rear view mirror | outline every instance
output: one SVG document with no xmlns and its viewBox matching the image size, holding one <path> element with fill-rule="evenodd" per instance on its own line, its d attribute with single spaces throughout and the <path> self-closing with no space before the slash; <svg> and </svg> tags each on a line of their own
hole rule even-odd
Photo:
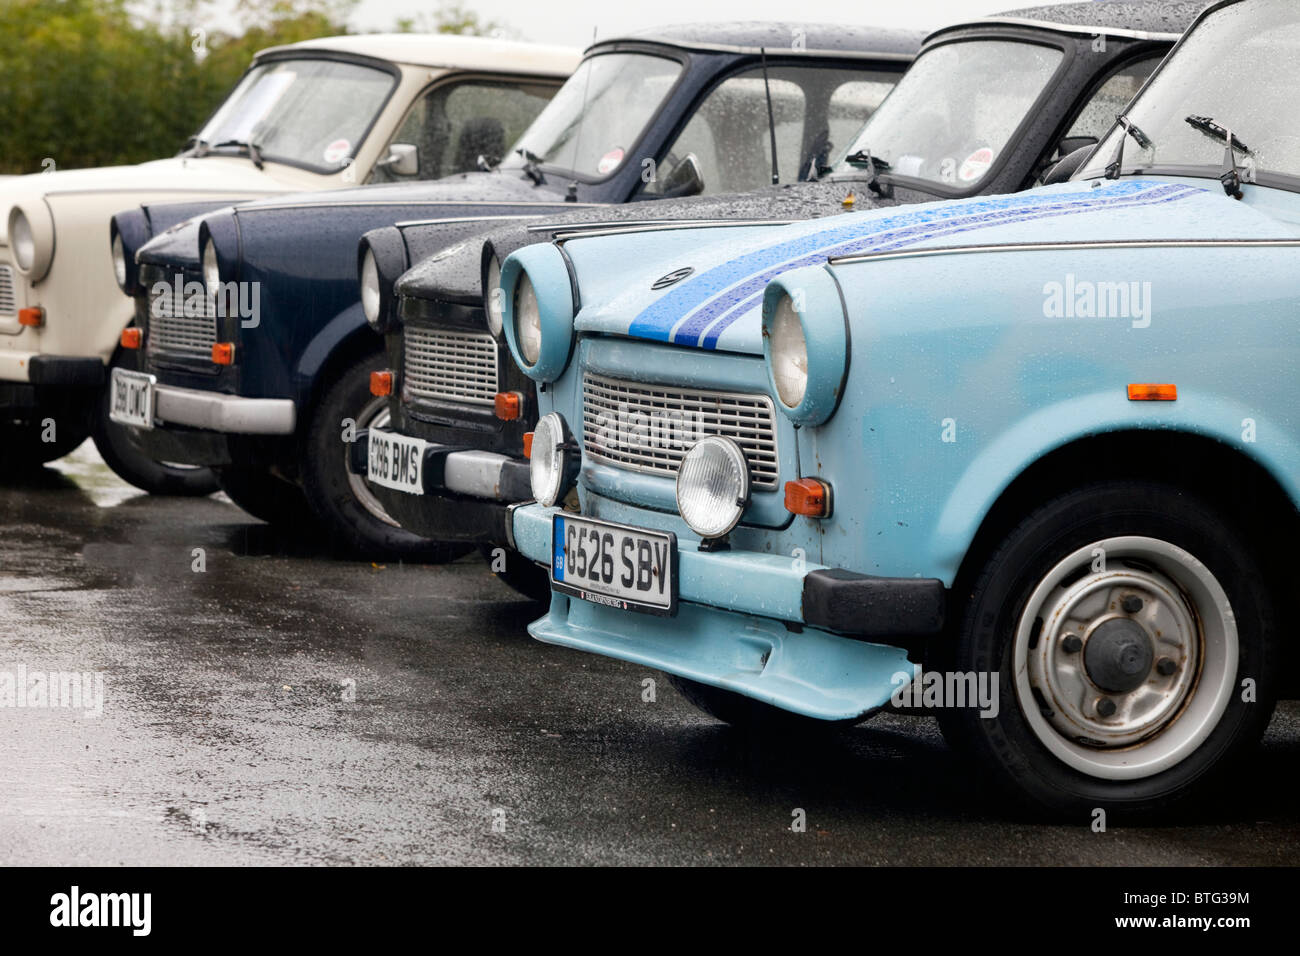
<svg viewBox="0 0 1300 956">
<path fill-rule="evenodd" d="M 394 143 L 389 146 L 389 154 L 377 163 L 377 167 L 386 169 L 395 175 L 404 176 L 413 176 L 418 174 L 419 170 L 418 148 L 414 144 Z"/>
<path fill-rule="evenodd" d="M 1094 149 L 1095 143 L 1086 145 L 1071 152 L 1051 168 L 1043 179 L 1043 185 L 1050 185 L 1067 181 L 1080 167 Z"/>
<path fill-rule="evenodd" d="M 688 153 L 681 161 L 677 163 L 665 178 L 662 192 L 659 198 L 680 198 L 698 195 L 704 191 L 705 185 L 699 161 L 694 153 Z"/>
</svg>

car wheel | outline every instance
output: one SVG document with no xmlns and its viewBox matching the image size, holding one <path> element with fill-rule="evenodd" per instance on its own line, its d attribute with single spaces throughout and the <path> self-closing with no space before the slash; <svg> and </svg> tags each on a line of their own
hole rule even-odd
<svg viewBox="0 0 1300 956">
<path fill-rule="evenodd" d="M 1036 510 L 993 552 L 971 590 L 949 666 L 960 673 L 998 674 L 997 715 L 982 717 L 977 707 L 941 711 L 940 723 L 954 747 L 975 757 L 1002 786 L 1032 807 L 1054 814 L 1090 814 L 1100 808 L 1140 815 L 1165 809 L 1218 782 L 1265 730 L 1273 708 L 1276 643 L 1265 577 L 1239 531 L 1209 504 L 1171 487 L 1153 483 L 1109 482 L 1074 491 Z"/>
<path fill-rule="evenodd" d="M 551 590 L 548 570 L 536 564 L 517 552 L 506 548 L 499 548 L 483 545 L 480 552 L 497 578 L 520 594 L 535 602 L 549 602 Z M 503 569 L 497 569 L 504 563 Z"/>
<path fill-rule="evenodd" d="M 384 367 L 384 357 L 378 354 L 359 361 L 341 374 L 325 391 L 313 415 L 305 438 L 300 473 L 309 504 L 323 525 L 337 541 L 356 554 L 377 559 L 404 558 L 435 563 L 450 561 L 471 551 L 472 545 L 434 542 L 402 529 L 387 513 L 362 476 L 352 474 L 348 467 L 348 449 L 344 433 L 388 425 L 389 417 L 386 399 L 374 397 L 369 390 L 370 373 Z M 344 428 L 349 419 L 353 426 Z"/>
<path fill-rule="evenodd" d="M 810 734 L 825 733 L 856 724 L 857 720 L 827 721 L 793 713 L 735 692 L 670 674 L 669 681 L 686 700 L 705 713 L 740 730 L 778 734 Z"/>
<path fill-rule="evenodd" d="M 111 397 L 110 389 L 104 388 L 98 404 L 92 434 L 97 450 L 110 469 L 126 482 L 151 494 L 177 496 L 207 496 L 219 489 L 216 475 L 208 467 L 158 462 L 153 460 L 136 444 L 132 429 L 112 421 L 109 416 Z"/>
<path fill-rule="evenodd" d="M 254 517 L 281 528 L 316 532 L 316 520 L 300 487 L 279 477 L 264 469 L 223 467 L 215 470 L 215 476 L 220 487 L 234 503 Z"/>
</svg>

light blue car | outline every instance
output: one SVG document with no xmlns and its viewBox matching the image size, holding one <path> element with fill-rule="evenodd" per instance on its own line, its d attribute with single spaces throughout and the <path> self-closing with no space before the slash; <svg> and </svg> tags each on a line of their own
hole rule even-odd
<svg viewBox="0 0 1300 956">
<path fill-rule="evenodd" d="M 1033 806 L 1059 812 L 1155 811 L 1220 780 L 1266 727 L 1276 698 L 1294 691 L 1294 642 L 1278 632 L 1296 576 L 1300 454 L 1300 9 L 1285 0 L 1229 0 L 1209 8 L 1070 182 L 1019 194 L 843 215 L 796 225 L 582 231 L 514 253 L 500 271 L 507 337 L 515 360 L 537 384 L 541 418 L 531 439 L 532 503 L 512 509 L 509 532 L 521 553 L 551 568 L 553 601 L 529 632 L 540 640 L 663 669 L 703 708 L 730 723 L 756 723 L 779 711 L 825 721 L 856 721 L 888 706 L 937 715 L 952 744 Z"/>
</svg>

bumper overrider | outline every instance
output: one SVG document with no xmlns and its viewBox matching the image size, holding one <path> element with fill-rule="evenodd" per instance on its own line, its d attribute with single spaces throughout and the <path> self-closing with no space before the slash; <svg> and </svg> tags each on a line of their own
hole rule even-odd
<svg viewBox="0 0 1300 956">
<path fill-rule="evenodd" d="M 368 486 L 390 516 L 409 532 L 434 540 L 471 542 L 476 544 L 514 546 L 508 537 L 508 511 L 513 505 L 531 498 L 528 463 L 524 459 L 480 449 L 424 442 L 417 468 L 412 461 L 394 480 L 409 485 L 408 490 L 396 490 L 368 478 Z M 389 439 L 394 433 L 375 429 L 359 431 L 349 450 L 349 468 L 356 475 L 368 477 L 371 439 Z"/>
</svg>

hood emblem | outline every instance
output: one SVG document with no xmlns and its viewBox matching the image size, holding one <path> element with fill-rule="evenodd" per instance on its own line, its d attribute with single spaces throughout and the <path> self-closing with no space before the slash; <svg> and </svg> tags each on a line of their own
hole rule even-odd
<svg viewBox="0 0 1300 956">
<path fill-rule="evenodd" d="M 692 267 L 686 267 L 674 271 L 662 277 L 654 282 L 651 287 L 652 291 L 657 291 L 671 286 L 679 282 L 693 274 L 694 270 Z"/>
</svg>

